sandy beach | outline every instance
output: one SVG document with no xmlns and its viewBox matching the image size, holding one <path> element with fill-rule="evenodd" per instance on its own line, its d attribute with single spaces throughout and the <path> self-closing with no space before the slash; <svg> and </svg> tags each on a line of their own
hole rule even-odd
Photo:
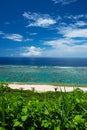
<svg viewBox="0 0 87 130">
<path fill-rule="evenodd" d="M 75 88 L 80 88 L 81 90 L 83 90 L 83 91 L 87 91 L 87 87 L 74 87 L 74 86 L 54 86 L 54 85 L 38 85 L 38 84 L 35 85 L 35 84 L 30 85 L 30 84 L 17 84 L 17 83 L 9 84 L 9 87 L 13 89 L 34 90 L 35 92 L 47 92 L 47 91 L 55 91 L 55 89 L 56 89 L 56 91 L 62 91 L 63 92 L 66 91 L 66 92 L 70 92 L 73 91 Z M 57 88 L 57 89 L 56 88 Z"/>
</svg>

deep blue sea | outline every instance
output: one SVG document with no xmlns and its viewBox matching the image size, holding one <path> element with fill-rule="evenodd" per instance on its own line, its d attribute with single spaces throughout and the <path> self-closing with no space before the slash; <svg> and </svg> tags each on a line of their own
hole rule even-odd
<svg viewBox="0 0 87 130">
<path fill-rule="evenodd" d="M 7 58 L 3 57 L 5 58 L 0 58 L 0 81 L 11 82 L 21 82 L 39 84 L 68 84 L 81 85 L 86 86 L 87 84 L 87 58 Z"/>
</svg>

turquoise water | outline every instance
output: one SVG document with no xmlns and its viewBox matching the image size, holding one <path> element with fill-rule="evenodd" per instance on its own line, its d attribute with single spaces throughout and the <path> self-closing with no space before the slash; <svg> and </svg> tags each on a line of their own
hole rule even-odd
<svg viewBox="0 0 87 130">
<path fill-rule="evenodd" d="M 66 84 L 83 85 L 87 85 L 87 67 L 67 67 L 51 66 L 25 66 L 5 65 L 1 65 L 0 68 L 0 81 L 11 82 L 22 82 L 31 83 L 48 84 Z"/>
</svg>

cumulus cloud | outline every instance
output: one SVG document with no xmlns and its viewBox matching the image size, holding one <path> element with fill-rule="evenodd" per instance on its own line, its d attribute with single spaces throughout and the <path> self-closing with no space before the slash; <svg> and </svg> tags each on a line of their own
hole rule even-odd
<svg viewBox="0 0 87 130">
<path fill-rule="evenodd" d="M 50 50 L 49 48 L 49 54 L 46 50 L 46 54 L 47 56 L 62 57 L 87 57 L 87 28 L 86 15 L 75 15 L 77 16 L 68 17 L 70 16 L 64 17 L 64 18 L 58 26 L 57 31 L 58 29 L 58 34 L 61 36 L 55 39 L 57 40 L 51 40 L 47 41 L 46 40 L 44 44 L 49 46 Z M 68 22 L 64 22 L 63 20 L 67 21 L 66 20 L 70 19 L 70 20 L 69 24 Z"/>
<path fill-rule="evenodd" d="M 54 25 L 56 22 L 57 21 L 52 18 L 51 17 L 50 15 L 46 14 L 40 14 L 28 12 L 24 12 L 23 15 L 23 17 L 27 19 L 28 20 L 28 24 L 27 27 L 32 27 L 32 26 L 36 27 L 40 27 L 45 28 L 51 26 L 49 25 Z"/>
<path fill-rule="evenodd" d="M 84 37 L 82 38 L 87 38 L 87 28 L 84 28 L 80 29 L 82 28 L 77 28 L 67 27 L 63 27 L 62 29 L 61 27 L 59 33 L 61 34 L 65 37 L 71 38 L 75 38 L 78 37 L 76 38 L 82 37 L 80 38 Z"/>
<path fill-rule="evenodd" d="M 74 15 L 72 15 L 68 16 L 70 15 L 64 16 L 64 17 L 58 26 L 57 30 L 58 28 L 58 34 L 61 34 L 63 36 L 61 37 L 74 38 L 80 38 L 84 37 L 82 38 L 87 38 L 87 22 L 86 15 L 81 15 L 83 14 L 79 15 L 72 16 Z M 67 22 L 64 21 L 68 20 L 67 21 Z"/>
<path fill-rule="evenodd" d="M 67 17 L 64 19 L 62 19 L 61 23 L 59 24 L 57 29 L 58 31 L 58 38 L 55 39 L 57 40 L 53 40 L 45 41 L 44 44 L 49 46 L 49 51 L 46 51 L 46 55 L 48 56 L 61 57 L 87 57 L 87 24 L 86 20 L 82 19 L 87 17 L 84 16 L 86 15 L 80 15 L 73 18 L 73 16 L 71 22 L 67 23 L 69 22 L 64 22 L 63 20 L 68 19 Z"/>
<path fill-rule="evenodd" d="M 65 45 L 69 46 L 73 46 L 74 43 L 78 43 L 79 41 L 80 40 L 76 40 L 68 38 L 62 38 L 58 39 L 49 41 L 47 41 L 43 44 L 48 45 L 49 45 L 55 48 L 58 47 L 56 48 L 61 48 L 63 46 L 67 46 Z"/>
<path fill-rule="evenodd" d="M 23 40 L 23 36 L 19 34 L 5 34 L 3 38 L 15 41 L 20 42 L 24 41 Z"/>
<path fill-rule="evenodd" d="M 57 40 L 54 40 L 45 42 L 46 45 L 51 46 L 51 49 L 50 50 L 45 52 L 46 54 L 46 56 L 51 57 L 87 57 L 87 42 L 83 40 L 83 44 L 80 44 L 80 40 L 74 41 L 76 40 L 70 39 L 61 39 Z M 75 44 L 76 43 L 78 44 Z"/>
<path fill-rule="evenodd" d="M 53 40 L 45 41 L 44 44 L 46 48 L 45 48 L 43 52 L 41 48 L 40 47 L 42 55 L 42 56 L 49 57 L 87 57 L 87 23 L 86 21 L 87 15 L 81 14 L 82 15 L 77 15 L 73 16 L 73 15 L 64 16 L 63 18 L 61 17 L 57 20 L 56 18 L 56 22 L 59 22 L 55 25 L 59 25 L 56 28 L 58 34 L 58 38 L 55 39 L 57 40 Z M 40 22 L 41 22 L 39 18 L 43 18 L 44 19 L 48 17 L 49 16 L 42 17 L 42 16 L 38 14 L 38 16 L 35 12 L 33 15 L 31 15 L 28 13 L 26 13 L 25 17 L 29 20 L 28 22 L 30 23 L 28 25 L 29 26 L 38 26 L 45 27 L 49 25 L 45 25 L 45 22 L 47 23 L 46 21 L 42 23 L 44 23 L 44 25 L 40 24 L 38 24 L 38 18 Z M 30 53 L 31 52 L 33 51 L 28 50 L 26 54 L 30 56 L 31 56 Z M 29 21 L 33 21 L 31 22 L 30 22 Z M 63 0 L 62 2 L 64 2 Z M 68 4 L 70 4 L 69 2 Z"/>
<path fill-rule="evenodd" d="M 2 31 L 0 31 L 0 34 L 3 39 L 6 39 L 11 40 L 17 42 L 26 42 L 34 40 L 29 38 L 24 38 L 22 35 L 18 34 L 7 34 Z"/>
<path fill-rule="evenodd" d="M 77 21 L 75 24 L 76 26 L 81 27 L 87 26 L 87 22 L 83 21 Z"/>
<path fill-rule="evenodd" d="M 8 39 L 13 41 L 22 42 L 23 40 L 23 36 L 19 34 L 7 34 L 2 31 L 0 31 L 0 35 L 1 35 L 3 39 Z"/>
<path fill-rule="evenodd" d="M 61 18 L 61 22 L 60 20 L 58 25 L 61 26 L 59 25 L 63 26 L 67 26 L 70 27 L 71 26 L 76 28 L 77 27 L 87 27 L 87 14 L 81 14 L 77 15 L 66 15 L 62 17 Z"/>
<path fill-rule="evenodd" d="M 25 57 L 36 56 L 34 57 L 38 56 L 41 56 L 42 52 L 42 49 L 39 47 L 32 46 L 30 47 L 24 47 L 21 53 L 20 54 L 20 55 Z"/>
<path fill-rule="evenodd" d="M 59 3 L 63 5 L 67 5 L 75 2 L 78 0 L 52 0 L 55 4 L 59 4 Z"/>
<path fill-rule="evenodd" d="M 62 47 L 58 49 L 59 48 L 51 48 L 48 53 L 48 51 L 47 50 L 46 55 L 46 56 L 51 57 L 87 57 L 87 45 L 78 45 L 70 47 L 68 46 L 62 46 Z"/>
</svg>

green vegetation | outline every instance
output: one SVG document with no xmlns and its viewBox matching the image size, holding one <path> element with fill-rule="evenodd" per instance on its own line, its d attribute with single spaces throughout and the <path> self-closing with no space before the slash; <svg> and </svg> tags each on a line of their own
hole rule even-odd
<svg viewBox="0 0 87 130">
<path fill-rule="evenodd" d="M 79 89 L 77 89 L 72 92 L 52 92 L 40 93 L 36 93 L 31 91 L 17 90 L 13 90 L 9 88 L 7 83 L 0 83 L 0 130 L 87 130 L 87 92 L 84 92 Z"/>
</svg>

